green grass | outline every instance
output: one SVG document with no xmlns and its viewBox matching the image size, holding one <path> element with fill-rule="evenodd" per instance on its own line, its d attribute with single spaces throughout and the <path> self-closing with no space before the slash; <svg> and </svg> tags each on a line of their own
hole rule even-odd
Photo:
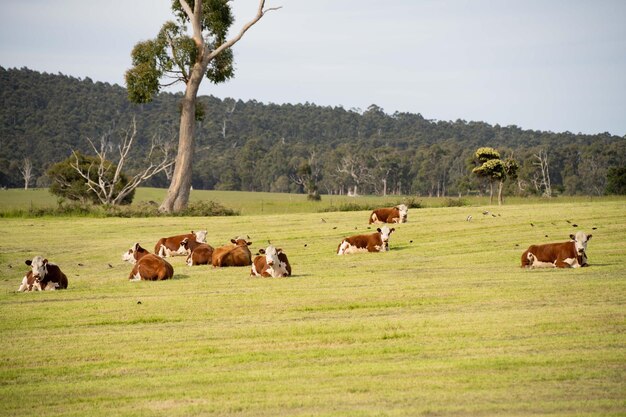
<svg viewBox="0 0 626 417">
<path fill-rule="evenodd" d="M 268 416 L 565 415 L 623 415 L 626 411 L 626 199 L 516 204 L 495 208 L 486 206 L 410 209 L 409 223 L 395 226 L 389 253 L 336 256 L 334 252 L 343 235 L 367 232 L 367 212 L 306 213 L 306 199 L 288 203 L 285 195 L 256 195 L 267 203 L 262 214 L 212 218 L 93 219 L 89 218 L 0 219 L 0 416 L 182 416 L 205 415 Z M 269 241 L 287 251 L 295 276 L 284 279 L 252 279 L 247 268 L 186 267 L 183 257 L 174 258 L 175 278 L 169 282 L 127 282 L 131 267 L 120 260 L 121 253 L 137 240 L 150 250 L 159 237 L 202 228 L 209 230 L 208 242 L 216 247 L 236 235 L 249 234 L 256 250 Z M 523 270 L 518 266 L 521 253 L 529 244 L 565 240 L 570 233 L 581 229 L 593 234 L 588 250 L 591 267 L 572 270 Z M 71 281 L 68 291 L 15 294 L 25 270 L 24 260 L 41 253 L 60 265 Z M 252 206 L 250 195 L 217 194 L 244 202 Z M 501 215 L 483 216 L 484 209 Z M 277 204 L 268 215 L 271 200 Z M 577 230 L 564 220 L 579 224 Z"/>
<path fill-rule="evenodd" d="M 410 199 L 426 208 L 451 206 L 450 200 L 455 203 L 460 200 L 457 197 L 432 197 L 400 196 L 392 195 L 384 197 L 378 196 L 365 196 L 353 197 L 333 195 L 323 195 L 321 201 L 308 201 L 305 194 L 201 190 L 192 190 L 189 201 L 215 201 L 244 215 L 271 214 L 283 214 L 324 212 L 331 207 L 340 208 L 347 205 L 372 206 L 376 207 L 393 205 Z M 29 189 L 28 191 L 17 189 L 0 190 L 0 213 L 8 213 L 12 211 L 57 207 L 57 198 L 44 189 Z M 579 196 L 568 196 L 549 199 L 538 197 L 510 197 L 506 199 L 506 205 L 533 204 L 544 204 L 583 203 L 601 201 L 623 201 L 622 197 L 609 196 L 601 197 Z M 151 201 L 158 203 L 162 202 L 166 194 L 166 189 L 148 188 L 137 188 L 133 204 Z M 483 206 L 489 204 L 489 197 L 462 197 L 460 201 L 465 206 Z"/>
</svg>

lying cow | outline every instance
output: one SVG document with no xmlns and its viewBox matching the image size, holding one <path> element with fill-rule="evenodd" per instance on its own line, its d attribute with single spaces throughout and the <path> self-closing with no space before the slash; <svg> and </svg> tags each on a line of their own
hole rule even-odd
<svg viewBox="0 0 626 417">
<path fill-rule="evenodd" d="M 212 260 L 212 265 L 215 267 L 238 266 L 247 266 L 252 264 L 250 249 L 247 247 L 253 243 L 249 242 L 242 238 L 238 238 L 236 239 L 231 239 L 232 245 L 228 245 L 217 248 L 213 251 Z"/>
<path fill-rule="evenodd" d="M 172 265 L 170 264 L 162 258 L 152 253 L 141 247 L 139 243 L 135 243 L 121 258 L 135 264 L 129 276 L 129 280 L 133 281 L 146 280 L 159 280 L 172 279 L 174 271 Z"/>
<path fill-rule="evenodd" d="M 261 255 L 256 256 L 252 264 L 250 276 L 272 277 L 284 277 L 291 276 L 291 268 L 286 254 L 281 249 L 277 249 L 271 245 L 264 249 L 260 249 L 259 252 Z"/>
<path fill-rule="evenodd" d="M 66 276 L 56 264 L 51 263 L 46 259 L 41 256 L 36 256 L 31 260 L 26 260 L 24 263 L 32 268 L 24 277 L 20 286 L 17 291 L 19 292 L 63 289 L 67 289 L 68 285 L 68 280 Z"/>
<path fill-rule="evenodd" d="M 180 246 L 181 244 L 182 240 L 186 238 L 195 240 L 200 243 L 206 243 L 207 230 L 205 230 L 195 232 L 193 231 L 189 234 L 173 236 L 160 239 L 155 246 L 154 253 L 161 257 L 168 257 L 180 255 L 187 255 L 191 252 Z"/>
<path fill-rule="evenodd" d="M 522 254 L 521 261 L 521 266 L 528 268 L 574 268 L 583 267 L 588 265 L 586 253 L 587 244 L 593 235 L 586 235 L 584 232 L 580 231 L 575 234 L 570 234 L 571 241 L 559 243 L 554 243 L 539 245 L 532 245 Z"/>
<path fill-rule="evenodd" d="M 408 214 L 408 208 L 405 204 L 401 204 L 394 207 L 384 208 L 375 209 L 371 214 L 369 220 L 369 224 L 376 223 L 406 223 Z"/>
<path fill-rule="evenodd" d="M 352 236 L 353 237 L 344 238 L 338 247 L 337 254 L 340 255 L 361 252 L 382 252 L 390 250 L 388 242 L 391 233 L 395 231 L 395 228 L 389 229 L 386 225 L 381 228 L 378 228 L 376 233 Z"/>
<path fill-rule="evenodd" d="M 191 251 L 186 260 L 187 265 L 191 266 L 196 265 L 206 265 L 212 263 L 212 256 L 214 248 L 207 244 L 198 242 L 194 239 L 185 238 L 181 243 L 181 247 L 184 247 L 185 250 Z"/>
</svg>

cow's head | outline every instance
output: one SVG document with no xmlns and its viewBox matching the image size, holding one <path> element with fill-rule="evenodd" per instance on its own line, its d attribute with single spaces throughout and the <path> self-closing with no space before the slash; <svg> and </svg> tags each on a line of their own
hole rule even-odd
<svg viewBox="0 0 626 417">
<path fill-rule="evenodd" d="M 586 251 L 588 241 L 591 239 L 592 235 L 587 235 L 583 232 L 582 231 L 578 231 L 574 236 L 574 234 L 570 234 L 570 238 L 574 241 L 575 245 L 578 255 L 584 255 Z"/>
<path fill-rule="evenodd" d="M 138 259 L 146 253 L 148 253 L 146 249 L 142 248 L 139 243 L 135 243 L 131 248 L 122 254 L 122 260 L 125 261 L 132 263 L 130 264 L 135 264 Z"/>
<path fill-rule="evenodd" d="M 32 275 L 36 282 L 44 279 L 47 274 L 47 270 L 48 260 L 43 258 L 42 256 L 36 256 L 31 260 L 25 260 L 25 264 L 31 267 Z"/>
<path fill-rule="evenodd" d="M 232 243 L 236 246 L 248 246 L 252 244 L 253 243 L 248 241 L 244 238 L 240 237 L 232 239 L 231 238 L 231 243 Z"/>
<path fill-rule="evenodd" d="M 408 208 L 405 204 L 401 204 L 395 207 L 399 210 L 400 223 L 405 223 L 407 220 L 408 212 Z"/>
<path fill-rule="evenodd" d="M 208 233 L 207 230 L 203 230 L 199 231 L 195 231 L 197 232 L 191 231 L 191 232 L 195 237 L 197 242 L 200 243 L 206 243 L 206 238 Z"/>
<path fill-rule="evenodd" d="M 260 248 L 259 253 L 265 255 L 266 260 L 266 264 L 270 267 L 278 266 L 280 265 L 280 261 L 278 257 L 278 256 L 281 251 L 281 249 L 276 249 L 273 245 L 269 245 L 265 250 L 261 249 Z"/>
<path fill-rule="evenodd" d="M 383 228 L 379 228 L 376 230 L 380 233 L 384 251 L 388 251 L 389 250 L 389 246 L 388 241 L 390 236 L 393 231 L 395 231 L 395 227 L 390 229 L 386 226 L 381 227 Z"/>
</svg>

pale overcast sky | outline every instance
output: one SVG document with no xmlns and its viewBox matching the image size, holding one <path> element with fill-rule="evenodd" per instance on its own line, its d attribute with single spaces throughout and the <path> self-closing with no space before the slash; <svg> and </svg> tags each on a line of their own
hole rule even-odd
<svg viewBox="0 0 626 417">
<path fill-rule="evenodd" d="M 526 129 L 626 135 L 626 0 L 267 0 L 268 6 L 283 8 L 267 14 L 235 47 L 236 78 L 218 87 L 205 80 L 199 94 L 272 103 L 306 103 L 364 109 L 375 103 L 387 113 L 402 112 L 420 113 L 428 119 L 480 121 L 503 125 L 516 125 Z M 154 37 L 164 22 L 172 18 L 169 0 L 28 0 L 12 1 L 0 0 L 0 66 L 7 68 L 21 67 L 124 85 L 124 73 L 130 66 L 130 51 L 136 42 Z M 233 0 L 236 21 L 233 33 L 254 15 L 258 4 L 257 0 Z"/>
</svg>

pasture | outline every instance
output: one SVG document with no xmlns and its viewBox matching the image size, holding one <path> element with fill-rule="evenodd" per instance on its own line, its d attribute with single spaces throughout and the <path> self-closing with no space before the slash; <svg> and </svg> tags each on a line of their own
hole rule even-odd
<svg viewBox="0 0 626 417">
<path fill-rule="evenodd" d="M 625 415 L 626 403 L 626 199 L 605 200 L 418 209 L 409 210 L 409 223 L 394 226 L 389 253 L 335 256 L 341 237 L 367 232 L 368 211 L 323 213 L 286 211 L 219 218 L 0 218 L 0 416 L 191 416 L 195 415 L 288 416 Z M 175 279 L 161 282 L 127 282 L 131 265 L 121 262 L 121 254 L 136 241 L 151 251 L 158 238 L 193 230 L 208 229 L 208 243 L 217 247 L 236 235 L 249 235 L 254 251 L 271 243 L 286 250 L 293 268 L 293 278 L 249 278 L 249 268 L 187 267 L 183 257 L 172 258 Z M 521 270 L 520 253 L 530 244 L 562 241 L 579 229 L 593 234 L 588 249 L 590 268 L 562 270 Z M 14 293 L 27 269 L 23 261 L 39 253 L 60 265 L 69 278 L 68 291 Z"/>
</svg>

